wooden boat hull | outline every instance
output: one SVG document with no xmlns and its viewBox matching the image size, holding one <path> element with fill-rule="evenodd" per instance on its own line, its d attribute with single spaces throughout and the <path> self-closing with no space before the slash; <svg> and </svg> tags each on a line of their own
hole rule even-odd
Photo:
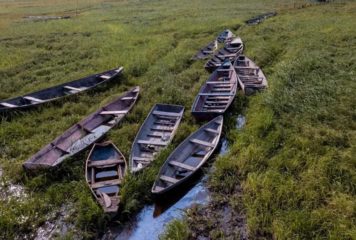
<svg viewBox="0 0 356 240">
<path fill-rule="evenodd" d="M 123 71 L 123 67 L 119 67 L 121 68 L 114 69 L 97 74 L 92 75 L 81 79 L 69 82 L 35 92 L 27 94 L 23 96 L 17 97 L 11 99 L 0 101 L 0 113 L 7 113 L 11 111 L 19 110 L 23 110 L 40 105 L 60 99 L 69 96 L 78 94 L 87 91 L 114 79 Z"/>
<path fill-rule="evenodd" d="M 188 181 L 197 171 L 199 171 L 216 149 L 219 143 L 222 131 L 223 123 L 223 116 L 218 116 L 218 117 L 207 123 L 183 141 L 169 156 L 161 168 L 152 188 L 151 192 L 156 195 L 161 195 L 169 192 Z"/>
<path fill-rule="evenodd" d="M 105 213 L 113 214 L 117 213 L 120 201 L 119 193 L 121 188 L 122 183 L 126 174 L 127 166 L 125 157 L 115 145 L 111 142 L 106 142 L 104 143 L 96 144 L 95 143 L 89 154 L 86 163 L 85 173 L 86 181 L 94 197 L 103 209 Z"/>
<path fill-rule="evenodd" d="M 215 71 L 201 88 L 192 106 L 192 115 L 199 120 L 209 120 L 217 116 L 225 113 L 228 109 L 232 103 L 236 95 L 237 89 L 237 76 L 233 66 L 229 61 L 227 61 L 222 65 Z"/>
<path fill-rule="evenodd" d="M 228 29 L 225 30 L 221 33 L 218 35 L 217 40 L 220 43 L 225 43 L 227 41 L 231 40 L 234 36 L 234 34 Z"/>
<path fill-rule="evenodd" d="M 246 95 L 250 95 L 256 92 L 267 88 L 268 87 L 268 83 L 266 78 L 263 72 L 252 60 L 247 57 L 243 55 L 242 55 L 238 57 L 234 63 L 234 67 L 238 77 L 238 82 L 240 87 L 245 94 Z"/>
<path fill-rule="evenodd" d="M 192 60 L 198 60 L 210 58 L 209 57 L 217 50 L 218 46 L 218 45 L 216 41 L 214 41 L 210 43 L 205 47 L 198 51 L 198 52 L 194 57 L 193 55 Z"/>
<path fill-rule="evenodd" d="M 242 38 L 237 37 L 232 40 L 227 42 L 226 41 L 224 48 L 220 50 L 216 53 L 214 55 L 205 65 L 205 69 L 210 72 L 212 72 L 222 65 L 226 60 L 229 60 L 230 62 L 234 62 L 237 57 L 243 52 L 243 43 L 241 39 Z"/>
<path fill-rule="evenodd" d="M 129 162 L 130 172 L 136 172 L 146 167 L 154 160 L 156 155 L 170 143 L 174 136 L 178 127 L 183 116 L 184 111 L 184 107 L 178 105 L 160 104 L 156 104 L 151 110 L 149 114 L 144 122 L 141 127 L 133 143 Z"/>
<path fill-rule="evenodd" d="M 101 139 L 108 131 L 114 127 L 124 118 L 134 105 L 139 95 L 139 87 L 135 87 L 105 106 L 101 108 L 67 130 L 63 134 L 47 145 L 25 162 L 23 165 L 26 170 L 30 170 L 51 168 L 57 166 L 66 159 L 84 150 L 94 143 Z"/>
</svg>

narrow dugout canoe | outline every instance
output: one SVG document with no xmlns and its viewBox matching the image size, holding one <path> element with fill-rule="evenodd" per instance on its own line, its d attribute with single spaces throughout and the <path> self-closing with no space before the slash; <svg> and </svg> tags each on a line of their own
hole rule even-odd
<svg viewBox="0 0 356 240">
<path fill-rule="evenodd" d="M 237 90 L 237 77 L 236 73 L 232 64 L 227 60 L 216 70 L 213 73 L 203 86 L 201 88 L 192 106 L 192 115 L 199 119 L 210 119 L 226 112 L 229 107 L 233 101 L 235 97 Z"/>
<path fill-rule="evenodd" d="M 125 158 L 118 148 L 111 142 L 95 143 L 89 154 L 86 163 L 86 170 L 85 174 L 87 183 L 97 201 L 106 213 L 113 214 L 117 212 L 120 201 L 119 194 L 124 177 L 126 173 L 127 166 Z"/>
<path fill-rule="evenodd" d="M 25 169 L 30 170 L 55 167 L 67 158 L 75 155 L 85 149 L 105 135 L 108 131 L 114 127 L 124 118 L 134 105 L 139 95 L 139 87 L 135 87 L 112 102 L 101 108 L 67 130 L 63 134 L 47 145 L 23 164 Z"/>
<path fill-rule="evenodd" d="M 205 69 L 210 72 L 211 72 L 218 68 L 227 59 L 231 61 L 232 63 L 243 51 L 243 43 L 241 39 L 242 38 L 237 37 L 232 40 L 232 41 L 225 44 L 224 48 L 218 51 L 205 65 Z"/>
<path fill-rule="evenodd" d="M 243 55 L 240 55 L 236 60 L 234 64 L 234 67 L 238 77 L 238 81 L 241 88 L 246 95 L 250 95 L 256 91 L 261 90 L 267 88 L 268 85 L 267 80 L 263 72 L 252 60 L 247 57 Z"/>
<path fill-rule="evenodd" d="M 221 136 L 223 124 L 223 116 L 218 116 L 195 132 L 186 139 L 173 151 L 162 166 L 151 190 L 153 194 L 159 195 L 167 192 L 184 183 L 196 172 L 203 166 L 215 150 L 218 145 Z"/>
<path fill-rule="evenodd" d="M 132 172 L 136 172 L 142 169 L 150 164 L 154 159 L 156 155 L 170 143 L 174 136 L 181 120 L 183 116 L 184 108 L 183 106 L 176 105 L 160 104 L 156 104 L 151 110 L 148 116 L 141 127 L 133 143 L 129 163 L 131 173 Z"/>
<path fill-rule="evenodd" d="M 119 67 L 121 68 L 114 69 L 97 74 L 91 75 L 87 77 L 77 80 L 69 82 L 52 87 L 28 94 L 10 99 L 0 101 L 0 112 L 8 112 L 16 110 L 21 110 L 36 106 L 62 98 L 68 96 L 77 94 L 94 88 L 117 77 L 123 70 L 123 67 Z"/>
<path fill-rule="evenodd" d="M 210 43 L 205 47 L 198 51 L 198 52 L 193 58 L 192 56 L 192 60 L 195 60 L 206 59 L 214 53 L 218 48 L 218 44 L 216 40 Z"/>
</svg>

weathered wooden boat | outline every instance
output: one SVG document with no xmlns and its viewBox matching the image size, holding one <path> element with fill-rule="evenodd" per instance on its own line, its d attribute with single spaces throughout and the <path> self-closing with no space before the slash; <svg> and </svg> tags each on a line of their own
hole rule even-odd
<svg viewBox="0 0 356 240">
<path fill-rule="evenodd" d="M 220 43 L 224 43 L 229 40 L 231 40 L 234 36 L 234 34 L 228 29 L 225 30 L 218 35 L 217 40 Z"/>
<path fill-rule="evenodd" d="M 44 168 L 50 168 L 56 166 L 66 159 L 82 151 L 103 137 L 106 133 L 120 122 L 124 118 L 134 105 L 139 95 L 139 87 L 135 87 L 109 104 L 101 108 L 67 130 L 63 134 L 47 145 L 23 164 L 24 168 L 28 170 L 32 170 Z"/>
<path fill-rule="evenodd" d="M 97 74 L 92 75 L 81 79 L 69 82 L 35 92 L 27 94 L 23 96 L 16 97 L 11 99 L 0 101 L 0 112 L 7 112 L 15 110 L 21 110 L 25 109 L 52 101 L 57 100 L 66 96 L 73 95 L 86 91 L 111 80 L 118 76 L 123 70 L 123 67 L 119 67 L 121 68 L 114 69 Z"/>
<path fill-rule="evenodd" d="M 117 213 L 120 201 L 119 192 L 126 172 L 127 166 L 125 158 L 118 148 L 111 142 L 103 142 L 105 143 L 95 144 L 94 145 L 90 152 L 86 162 L 86 170 L 85 174 L 88 185 L 96 199 L 106 213 Z"/>
<path fill-rule="evenodd" d="M 258 90 L 266 89 L 268 85 L 267 80 L 263 72 L 252 60 L 247 57 L 243 55 L 240 55 L 236 60 L 234 64 L 234 67 L 238 77 L 238 82 L 241 88 L 246 95 L 248 95 L 253 93 Z"/>
<path fill-rule="evenodd" d="M 243 53 L 243 43 L 241 39 L 242 38 L 236 37 L 238 38 L 234 38 L 231 42 L 226 43 L 223 49 L 219 50 L 205 65 L 205 69 L 211 72 L 213 71 L 220 66 L 227 59 L 229 59 L 232 63 L 236 58 L 236 57 Z"/>
<path fill-rule="evenodd" d="M 218 145 L 222 130 L 223 124 L 223 116 L 218 116 L 195 132 L 182 142 L 170 155 L 162 166 L 151 190 L 153 194 L 163 194 L 184 183 L 198 171 L 210 157 Z"/>
<path fill-rule="evenodd" d="M 277 15 L 277 12 L 266 12 L 268 13 L 263 13 L 265 14 L 258 15 L 246 21 L 245 23 L 249 25 L 256 25 L 262 22 L 268 18 L 273 17 Z"/>
<path fill-rule="evenodd" d="M 160 104 L 156 104 L 152 109 L 148 116 L 141 127 L 133 143 L 129 163 L 131 172 L 136 172 L 142 169 L 150 164 L 154 159 L 156 155 L 170 143 L 174 136 L 181 120 L 183 115 L 184 110 L 183 106 L 176 105 Z"/>
<path fill-rule="evenodd" d="M 215 71 L 201 88 L 193 104 L 192 109 L 192 115 L 199 119 L 210 119 L 217 116 L 217 115 L 224 114 L 234 100 L 237 90 L 237 76 L 233 66 L 229 60 L 227 60 Z"/>
<path fill-rule="evenodd" d="M 206 59 L 214 53 L 218 48 L 218 43 L 216 39 L 215 41 L 214 41 L 210 43 L 205 47 L 198 51 L 198 52 L 194 57 L 193 55 L 192 60 L 195 60 Z"/>
</svg>

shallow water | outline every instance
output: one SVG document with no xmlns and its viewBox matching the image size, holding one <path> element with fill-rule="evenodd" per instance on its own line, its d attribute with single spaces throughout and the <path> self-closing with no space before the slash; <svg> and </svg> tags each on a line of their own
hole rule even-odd
<svg viewBox="0 0 356 240">
<path fill-rule="evenodd" d="M 179 200 L 173 206 L 169 206 L 170 204 L 170 199 L 166 199 L 166 202 L 162 203 L 156 203 L 156 205 L 149 205 L 143 208 L 139 214 L 134 222 L 127 224 L 124 228 L 120 233 L 116 235 L 115 239 L 118 240 L 124 239 L 131 240 L 154 240 L 159 238 L 159 235 L 163 233 L 166 225 L 173 220 L 182 218 L 184 214 L 184 210 L 196 204 L 205 204 L 209 202 L 210 197 L 207 189 L 204 185 L 204 181 L 202 181 L 197 184 L 191 189 Z M 164 211 L 167 207 L 168 209 Z"/>
</svg>

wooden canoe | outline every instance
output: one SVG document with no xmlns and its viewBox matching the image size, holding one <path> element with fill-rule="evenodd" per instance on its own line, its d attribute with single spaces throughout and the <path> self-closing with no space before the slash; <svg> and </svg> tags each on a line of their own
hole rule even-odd
<svg viewBox="0 0 356 240">
<path fill-rule="evenodd" d="M 198 52 L 194 57 L 193 55 L 192 60 L 195 60 L 206 59 L 212 55 L 217 49 L 218 48 L 218 44 L 216 40 L 210 43 L 205 47 L 198 51 Z"/>
<path fill-rule="evenodd" d="M 236 60 L 234 64 L 234 67 L 238 77 L 238 81 L 241 88 L 246 95 L 250 95 L 256 91 L 261 90 L 267 88 L 268 85 L 267 80 L 263 72 L 252 60 L 247 57 L 243 55 L 240 55 Z"/>
<path fill-rule="evenodd" d="M 205 69 L 211 72 L 218 68 L 226 59 L 230 60 L 232 63 L 243 51 L 243 43 L 241 39 L 242 38 L 236 37 L 231 41 L 225 44 L 224 48 L 218 51 L 205 65 Z"/>
<path fill-rule="evenodd" d="M 170 143 L 174 136 L 181 120 L 183 115 L 184 110 L 183 106 L 176 105 L 160 104 L 156 104 L 151 110 L 148 116 L 141 127 L 133 143 L 129 163 L 131 172 L 136 172 L 142 169 L 150 164 L 154 159 L 156 155 Z"/>
<path fill-rule="evenodd" d="M 218 145 L 222 131 L 223 123 L 223 116 L 218 116 L 195 132 L 182 142 L 169 156 L 161 168 L 151 190 L 153 194 L 163 194 L 185 182 L 196 172 L 202 167 L 212 154 Z"/>
<path fill-rule="evenodd" d="M 217 116 L 221 114 L 224 114 L 234 100 L 237 90 L 237 78 L 236 73 L 233 66 L 230 61 L 226 60 L 218 69 L 214 71 L 210 77 L 201 88 L 192 106 L 192 115 L 198 119 L 202 119 L 206 120 Z"/>
<path fill-rule="evenodd" d="M 96 199 L 106 213 L 116 213 L 120 202 L 119 193 L 126 172 L 127 166 L 125 158 L 118 148 L 111 142 L 105 142 L 98 144 L 94 144 L 90 152 L 86 162 L 86 169 L 85 174 L 88 185 Z"/>
<path fill-rule="evenodd" d="M 45 89 L 35 92 L 27 94 L 23 96 L 16 97 L 11 99 L 0 101 L 0 112 L 7 112 L 15 110 L 21 110 L 36 106 L 62 98 L 66 96 L 73 95 L 86 91 L 111 80 L 118 76 L 123 70 L 123 67 L 107 71 L 97 74 L 92 75 L 81 79 L 69 82 Z"/>
<path fill-rule="evenodd" d="M 225 30 L 218 35 L 217 40 L 220 43 L 225 43 L 227 41 L 231 40 L 234 36 L 234 34 L 228 29 Z"/>
<path fill-rule="evenodd" d="M 97 141 L 107 133 L 111 129 L 115 126 L 124 118 L 134 105 L 139 95 L 139 87 L 135 87 L 112 102 L 101 108 L 67 130 L 63 134 L 47 145 L 23 164 L 25 169 L 30 170 L 55 167 L 67 158 L 72 156 L 82 151 Z"/>
</svg>

